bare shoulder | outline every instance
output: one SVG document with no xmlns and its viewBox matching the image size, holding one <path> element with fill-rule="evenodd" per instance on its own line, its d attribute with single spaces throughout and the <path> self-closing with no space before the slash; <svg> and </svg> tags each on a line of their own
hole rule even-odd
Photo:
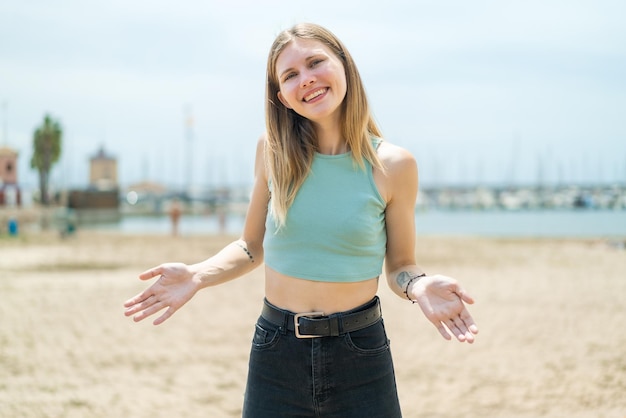
<svg viewBox="0 0 626 418">
<path fill-rule="evenodd" d="M 267 137 L 266 133 L 262 133 L 259 137 L 256 144 L 256 157 L 257 163 L 264 161 L 267 145 Z"/>
<path fill-rule="evenodd" d="M 265 161 L 265 156 L 267 140 L 267 137 L 265 133 L 260 135 L 257 141 L 256 149 L 255 166 L 255 170 L 256 176 L 266 182 L 268 177 L 268 172 Z"/>
<path fill-rule="evenodd" d="M 387 141 L 383 141 L 378 148 L 378 155 L 386 170 L 389 176 L 392 177 L 399 175 L 403 175 L 417 171 L 417 166 L 415 158 L 412 153 L 407 150 L 406 149 L 391 143 Z"/>
<path fill-rule="evenodd" d="M 257 152 L 262 151 L 260 152 L 264 152 L 265 147 L 267 142 L 267 135 L 266 133 L 262 133 L 259 137 L 257 141 Z"/>
<path fill-rule="evenodd" d="M 416 193 L 418 180 L 416 160 L 412 154 L 407 150 L 401 147 L 383 140 L 377 150 L 379 158 L 384 167 L 384 171 L 374 170 L 374 178 L 381 194 L 388 204 L 405 198 L 409 200 L 413 199 L 414 205 L 414 194 Z"/>
</svg>

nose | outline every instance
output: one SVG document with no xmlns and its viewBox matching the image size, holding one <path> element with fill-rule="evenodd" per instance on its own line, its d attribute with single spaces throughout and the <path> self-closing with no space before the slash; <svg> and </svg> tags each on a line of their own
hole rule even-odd
<svg viewBox="0 0 626 418">
<path fill-rule="evenodd" d="M 307 87 L 314 83 L 315 81 L 315 77 L 310 73 L 304 73 L 302 79 L 301 87 Z"/>
</svg>

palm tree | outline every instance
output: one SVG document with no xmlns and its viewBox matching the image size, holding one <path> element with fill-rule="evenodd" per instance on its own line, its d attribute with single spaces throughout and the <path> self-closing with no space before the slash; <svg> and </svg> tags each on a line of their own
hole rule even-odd
<svg viewBox="0 0 626 418">
<path fill-rule="evenodd" d="M 53 120 L 49 115 L 46 115 L 42 125 L 35 130 L 33 137 L 33 155 L 31 159 L 31 168 L 37 169 L 39 173 L 39 181 L 41 197 L 41 203 L 47 206 L 49 202 L 48 190 L 49 176 L 53 164 L 59 160 L 61 153 L 62 129 L 57 121 Z"/>
</svg>

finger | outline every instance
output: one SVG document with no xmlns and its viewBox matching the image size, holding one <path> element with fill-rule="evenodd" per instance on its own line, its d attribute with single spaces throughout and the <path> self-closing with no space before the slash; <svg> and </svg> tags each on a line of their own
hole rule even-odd
<svg viewBox="0 0 626 418">
<path fill-rule="evenodd" d="M 162 266 L 161 265 L 154 268 L 145 271 L 140 274 L 139 277 L 142 280 L 149 280 L 153 278 L 162 274 L 163 272 Z"/>
<path fill-rule="evenodd" d="M 435 324 L 436 327 L 444 339 L 449 340 L 452 338 L 448 332 L 448 331 L 445 326 L 441 323 L 437 324 Z"/>
<path fill-rule="evenodd" d="M 471 333 L 463 322 L 460 317 L 452 320 L 455 328 L 453 332 L 459 341 L 464 342 L 464 341 L 468 341 L 470 339 L 473 341 L 473 337 Z M 468 338 L 469 334 L 470 338 Z"/>
<path fill-rule="evenodd" d="M 172 316 L 176 311 L 176 309 L 171 306 L 170 306 L 162 315 L 153 322 L 153 325 L 158 325 L 162 323 Z"/>
<path fill-rule="evenodd" d="M 133 317 L 133 321 L 138 322 L 156 313 L 166 307 L 166 304 L 162 302 L 156 302 L 146 309 L 145 309 L 138 314 Z"/>
<path fill-rule="evenodd" d="M 460 342 L 464 342 L 465 340 L 465 333 L 463 330 L 464 326 L 460 326 L 460 320 L 458 320 L 458 325 L 456 319 L 452 318 L 445 322 L 445 324 L 449 330 Z"/>
<path fill-rule="evenodd" d="M 459 329 L 462 334 L 462 338 L 461 339 L 458 335 L 457 338 L 462 342 L 467 342 L 471 344 L 473 343 L 475 339 L 474 334 L 460 319 L 454 322 L 457 324 L 457 328 Z"/>
<path fill-rule="evenodd" d="M 466 291 L 459 287 L 457 287 L 456 291 L 453 293 L 456 293 L 462 301 L 469 304 L 473 304 L 474 302 L 474 298 L 469 295 Z"/>
<path fill-rule="evenodd" d="M 124 302 L 123 306 L 128 308 L 132 306 L 143 302 L 150 298 L 153 294 L 151 289 L 149 288 Z"/>
<path fill-rule="evenodd" d="M 461 312 L 460 317 L 461 319 L 469 331 L 473 334 L 477 334 L 479 331 L 477 326 L 474 321 L 472 317 L 467 310 L 468 309 L 465 309 Z"/>
<path fill-rule="evenodd" d="M 125 316 L 130 316 L 138 312 L 146 309 L 153 305 L 157 300 L 155 295 L 151 295 L 151 296 L 143 300 L 138 301 L 135 303 L 129 304 L 125 312 L 124 311 Z"/>
</svg>

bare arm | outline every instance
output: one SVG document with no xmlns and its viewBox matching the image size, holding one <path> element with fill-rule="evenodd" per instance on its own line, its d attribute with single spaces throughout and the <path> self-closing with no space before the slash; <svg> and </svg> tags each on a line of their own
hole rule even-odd
<svg viewBox="0 0 626 418">
<path fill-rule="evenodd" d="M 387 169 L 386 173 L 381 182 L 387 202 L 386 218 L 387 236 L 386 271 L 387 282 L 392 291 L 402 298 L 418 304 L 426 317 L 438 330 L 444 338 L 451 339 L 448 329 L 461 342 L 472 342 L 478 330 L 464 303 L 474 303 L 473 299 L 463 291 L 456 280 L 446 276 L 438 275 L 427 276 L 415 262 L 415 202 L 417 197 L 418 183 L 417 165 L 412 155 L 403 149 L 387 144 L 380 152 Z"/>
<path fill-rule="evenodd" d="M 255 168 L 255 181 L 243 231 L 241 238 L 228 245 L 213 256 L 201 262 L 191 265 L 180 263 L 165 263 L 145 271 L 138 276 L 142 280 L 148 280 L 159 277 L 152 285 L 124 303 L 126 316 L 133 316 L 134 321 L 140 321 L 166 308 L 166 311 L 153 322 L 156 326 L 170 317 L 194 296 L 196 292 L 203 288 L 220 284 L 244 275 L 263 263 L 263 241 L 266 211 L 269 195 L 263 157 L 264 137 L 258 141 Z"/>
</svg>

